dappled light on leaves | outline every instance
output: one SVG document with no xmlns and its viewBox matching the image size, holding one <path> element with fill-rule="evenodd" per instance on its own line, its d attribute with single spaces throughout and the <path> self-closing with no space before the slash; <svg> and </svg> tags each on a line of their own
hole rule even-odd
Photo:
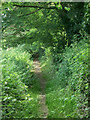
<svg viewBox="0 0 90 120">
<path fill-rule="evenodd" d="M 88 80 L 89 82 L 89 72 L 88 68 L 89 60 L 88 54 L 89 48 L 88 42 L 90 29 L 89 22 L 89 3 L 87 2 L 26 2 L 3 2 L 2 5 L 2 59 L 0 59 L 0 62 L 2 66 L 2 117 L 4 119 L 11 118 L 9 119 L 17 118 L 21 118 L 19 119 L 26 118 L 87 118 L 88 120 L 89 114 L 88 98 L 89 94 L 88 91 L 89 85 Z"/>
</svg>

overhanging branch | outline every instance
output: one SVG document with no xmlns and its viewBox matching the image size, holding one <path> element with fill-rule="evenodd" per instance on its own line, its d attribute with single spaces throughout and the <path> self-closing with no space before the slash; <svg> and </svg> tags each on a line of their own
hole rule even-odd
<svg viewBox="0 0 90 120">
<path fill-rule="evenodd" d="M 27 16 L 39 11 L 40 10 L 42 9 L 38 9 L 38 10 L 32 12 L 24 15 L 20 15 L 19 17 Z"/>
<path fill-rule="evenodd" d="M 21 7 L 27 7 L 34 8 L 47 9 L 56 9 L 56 7 L 46 7 L 38 6 L 34 6 L 26 5 L 28 6 L 23 5 L 19 5 L 15 4 L 12 6 Z"/>
</svg>

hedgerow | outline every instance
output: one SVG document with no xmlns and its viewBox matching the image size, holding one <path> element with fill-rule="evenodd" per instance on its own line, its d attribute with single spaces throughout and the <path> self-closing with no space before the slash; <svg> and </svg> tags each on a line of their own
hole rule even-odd
<svg viewBox="0 0 90 120">
<path fill-rule="evenodd" d="M 58 59 L 60 60 L 57 62 L 57 67 L 53 62 L 52 58 L 50 59 L 49 57 L 45 62 L 43 58 L 42 67 L 42 69 L 44 77 L 47 79 L 46 94 L 47 97 L 46 102 L 48 106 L 49 110 L 49 117 L 52 118 L 64 118 L 71 117 L 76 118 L 81 117 L 79 118 L 88 117 L 88 78 L 89 73 L 88 70 L 88 61 L 89 63 L 88 56 L 88 43 L 87 39 L 84 39 L 79 42 L 79 43 L 77 42 L 73 43 L 70 47 L 66 47 L 62 54 L 60 54 L 60 58 L 61 56 L 63 57 Z M 62 62 L 61 60 L 62 58 Z"/>
<path fill-rule="evenodd" d="M 32 99 L 32 94 L 29 87 L 30 87 L 32 83 L 34 78 L 32 78 L 32 75 L 30 71 L 31 71 L 32 67 L 32 60 L 30 60 L 30 56 L 32 56 L 24 50 L 23 45 L 15 48 L 11 48 L 2 51 L 2 81 L 1 79 L 2 85 L 2 117 L 5 118 L 22 118 L 27 117 L 27 116 L 31 118 L 32 117 L 38 113 L 36 112 L 35 114 L 34 111 L 32 110 L 36 105 L 34 104 L 37 104 L 37 99 L 35 98 Z"/>
</svg>

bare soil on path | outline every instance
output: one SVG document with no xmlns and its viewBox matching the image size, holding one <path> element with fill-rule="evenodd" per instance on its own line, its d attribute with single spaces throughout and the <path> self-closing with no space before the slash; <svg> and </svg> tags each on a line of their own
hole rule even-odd
<svg viewBox="0 0 90 120">
<path fill-rule="evenodd" d="M 46 80 L 43 78 L 41 70 L 40 63 L 38 60 L 36 60 L 33 62 L 34 72 L 40 80 L 41 94 L 40 92 L 39 98 L 39 102 L 40 106 L 39 111 L 41 114 L 40 113 L 40 118 L 47 118 L 48 113 L 48 109 L 46 105 L 46 101 L 45 103 L 46 99 L 45 90 L 46 83 Z"/>
</svg>

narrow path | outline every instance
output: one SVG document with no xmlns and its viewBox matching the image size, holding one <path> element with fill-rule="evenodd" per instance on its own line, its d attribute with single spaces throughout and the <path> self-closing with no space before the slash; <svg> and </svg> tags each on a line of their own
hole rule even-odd
<svg viewBox="0 0 90 120">
<path fill-rule="evenodd" d="M 40 118 L 47 118 L 48 113 L 48 109 L 45 103 L 46 99 L 45 90 L 46 82 L 42 75 L 41 71 L 40 62 L 37 60 L 36 59 L 33 63 L 34 69 L 34 71 L 37 76 L 40 80 L 41 92 L 41 94 L 39 96 L 39 103 L 41 107 L 40 106 L 39 112 L 41 113 Z"/>
</svg>

